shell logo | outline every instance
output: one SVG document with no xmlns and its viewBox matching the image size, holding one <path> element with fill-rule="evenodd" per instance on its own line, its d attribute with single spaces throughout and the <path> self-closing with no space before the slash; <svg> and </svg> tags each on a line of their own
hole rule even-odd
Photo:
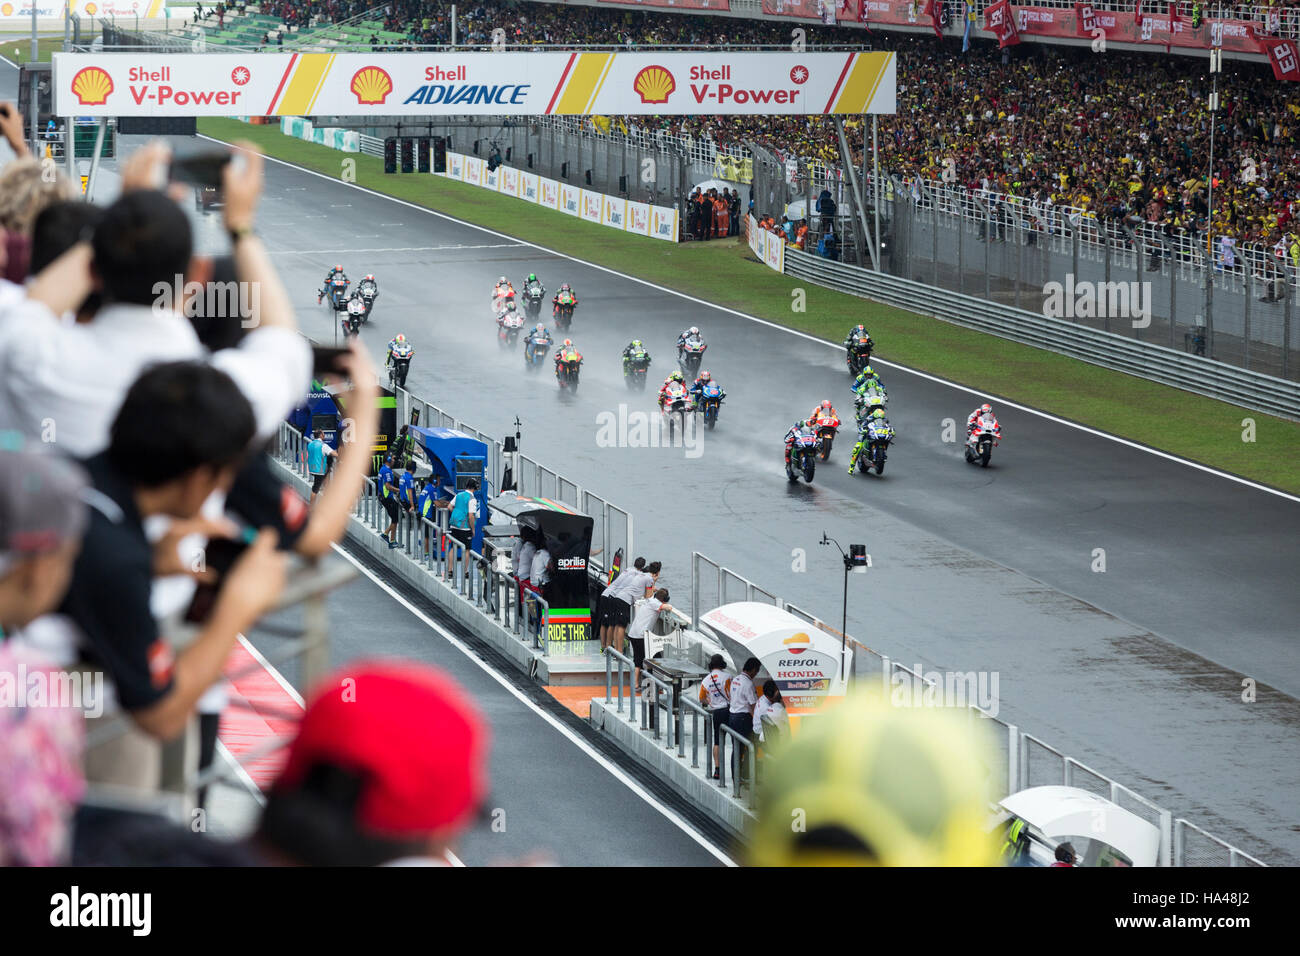
<svg viewBox="0 0 1300 956">
<path fill-rule="evenodd" d="M 812 641 L 808 634 L 800 632 L 789 637 L 782 642 L 785 646 L 786 652 L 795 655 L 799 655 L 810 649 Z"/>
<path fill-rule="evenodd" d="M 634 76 L 633 89 L 639 95 L 643 104 L 659 104 L 666 103 L 671 93 L 675 91 L 675 80 L 671 72 L 662 66 L 652 65 L 643 68 Z"/>
<path fill-rule="evenodd" d="M 103 105 L 113 91 L 114 87 L 111 77 L 104 69 L 96 66 L 82 68 L 74 77 L 71 84 L 72 91 L 77 97 L 80 105 Z"/>
<path fill-rule="evenodd" d="M 392 79 L 386 71 L 378 67 L 368 66 L 359 70 L 354 74 L 349 88 L 356 96 L 359 103 L 365 105 L 383 104 L 393 89 Z"/>
<path fill-rule="evenodd" d="M 0 16 L 4 16 L 7 17 L 12 15 L 14 11 L 14 6 L 10 3 L 0 4 Z"/>
<path fill-rule="evenodd" d="M 85 8 L 85 12 L 88 16 L 92 16 L 96 14 L 98 10 L 97 6 L 93 3 L 87 3 Z"/>
</svg>

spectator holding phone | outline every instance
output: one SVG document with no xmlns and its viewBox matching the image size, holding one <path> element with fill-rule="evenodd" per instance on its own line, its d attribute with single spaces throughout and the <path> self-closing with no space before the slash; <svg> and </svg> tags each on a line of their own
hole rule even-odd
<svg viewBox="0 0 1300 956">
<path fill-rule="evenodd" d="M 194 521 L 211 493 L 230 488 L 255 428 L 252 408 L 228 375 L 201 361 L 162 364 L 147 371 L 130 389 L 112 425 L 109 449 L 85 463 L 93 484 L 89 526 L 60 612 L 78 633 L 83 659 L 104 671 L 118 702 L 140 733 L 105 748 L 100 762 L 87 758 L 88 777 L 149 790 L 156 786 L 157 765 L 149 767 L 147 739 L 169 740 L 185 730 L 200 696 L 218 679 L 237 638 L 274 604 L 284 586 L 285 561 L 270 530 L 248 536 L 246 548 L 225 575 L 214 603 L 195 638 L 178 652 L 166 641 L 151 610 L 150 595 L 155 575 L 191 572 L 179 564 L 167 537 L 155 549 L 145 534 L 144 521 L 153 515 L 165 515 L 179 522 Z"/>
</svg>

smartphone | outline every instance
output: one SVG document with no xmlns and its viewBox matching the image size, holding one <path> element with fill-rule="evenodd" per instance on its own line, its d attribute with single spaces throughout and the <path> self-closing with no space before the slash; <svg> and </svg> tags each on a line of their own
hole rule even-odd
<svg viewBox="0 0 1300 956">
<path fill-rule="evenodd" d="M 189 183 L 201 187 L 220 188 L 222 183 L 222 171 L 232 158 L 232 154 L 228 151 L 209 150 L 184 156 L 174 156 L 170 163 L 169 180 Z"/>
<path fill-rule="evenodd" d="M 246 549 L 251 541 L 251 535 L 247 532 L 239 539 L 214 538 L 209 541 L 204 552 L 204 558 L 207 568 L 215 572 L 218 578 L 214 583 L 199 583 L 184 618 L 186 622 L 198 624 L 206 621 L 214 605 L 223 583 L 226 574 Z"/>
<path fill-rule="evenodd" d="M 318 377 L 329 374 L 342 374 L 342 370 L 336 364 L 338 358 L 349 353 L 349 348 L 342 347 L 314 346 L 312 347 L 313 359 L 313 377 Z"/>
</svg>

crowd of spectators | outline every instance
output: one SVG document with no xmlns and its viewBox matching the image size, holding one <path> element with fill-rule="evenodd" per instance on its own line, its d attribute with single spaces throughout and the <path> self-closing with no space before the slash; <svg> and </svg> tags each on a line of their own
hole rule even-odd
<svg viewBox="0 0 1300 956">
<path fill-rule="evenodd" d="M 1294 229 L 1293 218 L 1300 206 L 1300 101 L 1262 65 L 1229 62 L 1219 80 L 1220 101 L 1214 147 L 1214 222 L 1209 223 L 1210 80 L 1201 62 L 1180 57 L 1112 52 L 1101 57 L 1088 50 L 1027 43 L 1006 51 L 978 42 L 963 54 L 957 41 L 892 32 L 867 35 L 845 27 L 805 25 L 809 48 L 846 43 L 898 52 L 898 112 L 880 119 L 880 158 L 884 171 L 1014 196 L 1049 205 L 1078 207 L 1099 218 L 1153 223 L 1166 231 L 1230 235 L 1238 242 L 1277 243 Z M 649 46 L 788 47 L 790 23 L 534 3 L 481 3 L 458 7 L 457 42 L 468 47 L 489 47 L 498 29 L 509 46 Z M 662 131 L 723 146 L 757 144 L 784 160 L 812 159 L 833 167 L 841 161 L 830 118 L 821 116 L 705 116 L 623 117 L 629 131 Z M 413 44 L 445 44 L 451 41 L 451 3 L 396 0 L 385 8 L 389 28 L 408 31 Z M 364 4 L 284 2 L 272 8 L 340 18 L 360 12 Z M 845 120 L 855 164 L 860 164 L 870 127 L 856 117 Z"/>
<path fill-rule="evenodd" d="M 372 685 L 356 706 L 337 708 L 339 677 L 317 689 L 254 837 L 240 846 L 204 838 L 151 812 L 163 783 L 163 744 L 184 736 L 211 762 L 221 710 L 223 674 L 235 646 L 281 599 L 292 576 L 306 573 L 341 538 L 364 483 L 379 425 L 378 388 L 371 358 L 355 339 L 324 379 L 350 396 L 350 424 L 330 475 L 310 506 L 273 468 L 266 446 L 310 389 L 315 366 L 289 297 L 254 228 L 264 183 L 263 158 L 251 147 L 237 147 L 223 170 L 223 221 L 231 243 L 230 256 L 198 256 L 182 203 L 193 201 L 190 188 L 167 184 L 170 149 L 152 142 L 123 161 L 120 195 L 106 207 L 84 202 L 64 175 L 31 159 L 14 105 L 0 102 L 0 134 L 15 156 L 0 172 L 0 688 L 0 864 L 84 863 L 372 864 L 413 857 L 436 861 L 485 796 L 485 727 L 476 710 L 446 678 L 418 664 L 349 664 L 346 679 Z M 246 293 L 220 299 L 211 293 L 237 285 Z M 112 791 L 114 808 L 87 796 Z"/>
</svg>

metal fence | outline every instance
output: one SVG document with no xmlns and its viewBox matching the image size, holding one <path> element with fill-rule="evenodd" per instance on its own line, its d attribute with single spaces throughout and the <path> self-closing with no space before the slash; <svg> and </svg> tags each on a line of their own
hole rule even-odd
<svg viewBox="0 0 1300 956">
<path fill-rule="evenodd" d="M 783 272 L 790 275 L 1033 346 L 1043 348 L 1182 389 L 1283 417 L 1300 418 L 1300 383 L 1288 380 L 1199 355 L 1194 348 L 1179 348 L 1178 336 L 1165 332 L 1166 344 L 1100 329 L 1064 318 L 1055 318 L 889 275 L 833 261 L 786 247 Z"/>
<path fill-rule="evenodd" d="M 1034 736 L 970 703 L 965 704 L 973 720 L 985 721 L 992 730 L 990 737 L 992 761 L 987 770 L 990 795 L 995 801 L 1032 786 L 1061 785 L 1081 788 L 1111 801 L 1154 825 L 1160 832 L 1160 866 L 1211 865 L 1265 865 L 1256 858 L 1180 818 L 1175 822 L 1171 812 Z M 772 593 L 699 553 L 692 552 L 692 626 L 698 629 L 700 609 L 719 606 L 708 603 L 713 595 L 720 595 L 718 603 L 727 603 L 726 580 L 742 582 L 747 596 L 730 595 L 730 600 L 760 600 L 764 598 L 837 639 L 844 639 L 854 648 L 852 678 L 857 687 L 866 682 L 879 682 L 887 693 L 900 693 L 922 701 L 927 687 L 942 691 L 935 681 L 869 647 L 803 609 L 774 597 Z"/>
</svg>

